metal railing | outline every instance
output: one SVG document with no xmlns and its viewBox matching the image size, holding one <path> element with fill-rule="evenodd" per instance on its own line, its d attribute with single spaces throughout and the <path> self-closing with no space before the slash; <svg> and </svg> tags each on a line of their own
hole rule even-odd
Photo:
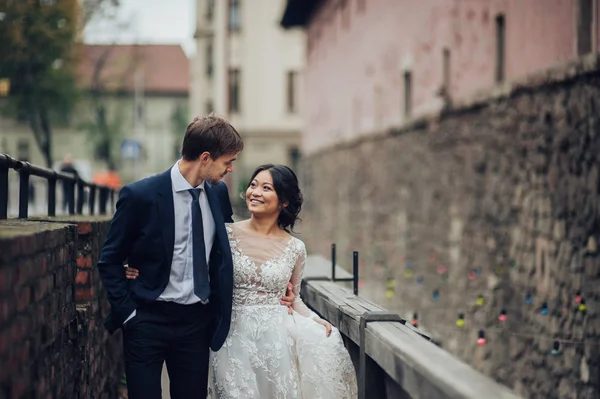
<svg viewBox="0 0 600 399">
<path fill-rule="evenodd" d="M 37 166 L 25 161 L 18 160 L 5 153 L 0 153 L 0 220 L 8 218 L 9 182 L 9 170 L 11 169 L 19 173 L 19 196 L 18 217 L 22 219 L 28 218 L 30 189 L 30 176 L 36 176 L 46 179 L 48 184 L 47 197 L 47 210 L 48 216 L 56 216 L 56 184 L 60 179 L 66 186 L 68 210 L 68 214 L 83 214 L 85 198 L 85 187 L 89 188 L 89 195 L 88 206 L 90 215 L 94 215 L 96 202 L 96 194 L 98 193 L 99 214 L 107 214 L 108 199 L 114 209 L 115 202 L 115 190 L 109 187 L 90 183 L 72 175 Z M 77 196 L 74 194 L 77 188 Z"/>
<path fill-rule="evenodd" d="M 331 283 L 341 280 L 322 275 L 328 273 L 328 260 L 317 255 L 308 263 L 309 277 L 303 279 L 301 295 L 305 304 L 338 328 L 355 367 L 358 385 L 358 399 L 379 398 L 407 399 L 412 398 L 443 399 L 518 399 L 518 395 L 502 385 L 474 369 L 441 348 L 413 324 L 399 315 L 353 293 L 348 286 L 339 287 Z M 341 281 L 354 281 L 356 273 L 352 276 Z M 354 253 L 354 267 L 357 263 L 358 254 Z"/>
<path fill-rule="evenodd" d="M 343 282 L 353 282 L 353 292 L 356 297 L 358 294 L 359 270 L 358 268 L 359 262 L 359 255 L 358 251 L 353 251 L 353 272 L 352 277 L 336 277 L 336 244 L 334 243 L 331 247 L 331 277 L 318 276 L 312 277 L 306 277 L 302 280 L 307 281 L 320 281 Z"/>
<path fill-rule="evenodd" d="M 375 322 L 397 322 L 408 327 L 413 331 L 428 341 L 432 340 L 428 335 L 422 332 L 395 313 L 386 311 L 366 311 L 360 315 L 359 322 L 359 364 L 357 376 L 358 378 L 358 399 L 367 399 L 367 364 L 365 348 L 365 337 L 367 324 Z M 337 266 L 336 259 L 336 243 L 331 245 L 331 277 L 323 276 L 306 277 L 302 280 L 306 282 L 311 281 L 352 282 L 353 297 L 358 297 L 359 279 L 359 251 L 353 251 L 353 272 L 351 277 L 336 277 L 336 270 Z"/>
</svg>

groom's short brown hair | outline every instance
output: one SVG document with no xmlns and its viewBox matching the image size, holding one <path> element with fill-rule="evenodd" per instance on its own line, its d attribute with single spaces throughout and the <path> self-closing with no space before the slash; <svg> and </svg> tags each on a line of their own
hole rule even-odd
<svg viewBox="0 0 600 399">
<path fill-rule="evenodd" d="M 181 150 L 181 154 L 184 159 L 188 161 L 195 161 L 203 152 L 209 152 L 213 161 L 223 155 L 232 154 L 236 154 L 242 151 L 244 146 L 241 136 L 233 126 L 224 118 L 215 114 L 211 114 L 203 117 L 196 117 L 187 127 L 183 141 Z"/>
</svg>

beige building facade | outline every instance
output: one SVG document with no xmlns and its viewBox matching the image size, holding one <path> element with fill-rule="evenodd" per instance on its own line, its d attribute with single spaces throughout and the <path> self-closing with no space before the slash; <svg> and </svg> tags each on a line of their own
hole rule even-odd
<svg viewBox="0 0 600 399">
<path fill-rule="evenodd" d="M 227 117 L 244 138 L 245 148 L 237 163 L 235 172 L 227 180 L 231 196 L 236 199 L 256 166 L 266 163 L 285 164 L 295 168 L 299 156 L 300 134 L 303 127 L 300 104 L 305 54 L 305 34 L 301 29 L 284 31 L 278 23 L 286 2 L 278 0 L 196 0 L 197 27 L 195 35 L 197 53 L 191 64 L 190 117 L 214 112 Z"/>
<path fill-rule="evenodd" d="M 102 106 L 110 136 L 109 150 L 115 168 L 123 184 L 166 170 L 178 159 L 181 141 L 188 121 L 189 93 L 189 61 L 180 45 L 83 45 L 81 49 L 81 60 L 78 78 L 82 94 L 67 122 L 52 125 L 52 150 L 53 167 L 58 170 L 67 154 L 71 156 L 75 167 L 83 179 L 91 180 L 99 173 L 105 172 L 110 165 L 100 151 L 102 136 L 97 112 Z M 27 123 L 23 121 L 18 121 L 8 115 L 0 115 L 0 151 L 19 159 L 26 160 L 38 165 L 45 165 L 45 160 Z M 46 182 L 42 179 L 33 177 L 32 182 L 35 188 L 34 210 L 39 213 L 45 210 Z M 15 215 L 18 196 L 17 173 L 10 173 L 11 215 Z M 93 87 L 99 87 L 98 98 L 94 99 Z M 100 73 L 95 75 L 93 71 L 100 66 Z M 59 202 L 62 193 L 58 190 Z"/>
<path fill-rule="evenodd" d="M 81 64 L 78 72 L 82 95 L 70 117 L 68 124 L 53 124 L 52 129 L 52 156 L 55 166 L 59 166 L 65 155 L 72 155 L 75 165 L 81 172 L 83 178 L 91 179 L 94 174 L 108 168 L 107 162 L 96 154 L 98 136 L 94 129 L 98 122 L 91 87 L 96 83 L 100 88 L 99 101 L 105 110 L 107 124 L 111 127 L 112 141 L 110 151 L 124 182 L 164 171 L 175 162 L 188 118 L 189 62 L 180 45 L 83 45 L 81 51 Z M 0 118 L 0 150 L 20 159 L 25 159 L 35 164 L 44 165 L 44 159 L 27 124 L 5 116 Z M 141 142 L 141 161 L 136 165 L 132 159 L 127 157 L 122 148 L 128 142 Z M 97 82 L 92 82 L 94 71 L 104 57 L 105 61 Z M 137 89 L 134 81 L 138 75 Z"/>
</svg>

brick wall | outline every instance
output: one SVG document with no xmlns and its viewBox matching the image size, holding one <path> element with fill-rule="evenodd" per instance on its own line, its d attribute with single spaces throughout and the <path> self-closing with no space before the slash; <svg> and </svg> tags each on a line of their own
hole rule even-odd
<svg viewBox="0 0 600 399">
<path fill-rule="evenodd" d="M 102 287 L 95 265 L 108 228 L 108 218 L 85 218 L 77 220 L 61 218 L 33 221 L 0 221 L 0 398 L 20 398 L 24 397 L 47 398 L 116 398 L 119 380 L 123 372 L 120 335 L 108 336 L 102 324 L 107 308 L 106 295 Z"/>
<path fill-rule="evenodd" d="M 105 237 L 108 231 L 110 218 L 100 217 L 92 221 L 87 216 L 82 219 L 78 218 L 69 218 L 67 222 L 76 224 L 78 234 L 75 285 L 76 311 L 81 331 L 78 344 L 79 357 L 82 361 L 78 374 L 77 392 L 80 398 L 111 398 L 116 397 L 115 390 L 118 386 L 123 372 L 122 359 L 122 348 L 120 331 L 113 336 L 109 335 L 103 325 L 104 320 L 109 311 L 106 292 L 103 288 L 101 280 L 96 266 Z"/>
<path fill-rule="evenodd" d="M 491 98 L 474 101 L 446 114 L 321 151 L 303 160 L 301 178 L 306 197 L 301 237 L 312 251 L 329 256 L 331 242 L 337 243 L 339 262 L 351 271 L 351 251 L 360 250 L 361 294 L 409 318 L 417 311 L 421 327 L 429 331 L 444 348 L 528 398 L 596 398 L 600 396 L 600 265 L 597 250 L 600 231 L 599 165 L 600 161 L 600 63 L 597 57 L 589 58 L 517 83 Z M 476 344 L 479 330 L 484 330 L 488 342 L 483 347 Z M 586 312 L 578 311 L 577 294 L 586 301 Z M 459 328 L 456 323 L 459 313 L 464 313 L 465 325 Z M 551 353 L 555 339 L 560 341 L 560 354 Z M 497 318 L 503 308 L 508 313 L 505 323 Z M 545 302 L 549 313 L 541 314 Z M 437 290 L 440 298 L 435 301 L 433 293 Z"/>
</svg>

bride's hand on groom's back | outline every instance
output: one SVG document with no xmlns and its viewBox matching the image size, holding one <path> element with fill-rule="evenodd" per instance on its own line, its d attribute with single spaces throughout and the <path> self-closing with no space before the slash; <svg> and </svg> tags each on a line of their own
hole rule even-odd
<svg viewBox="0 0 600 399">
<path fill-rule="evenodd" d="M 280 300 L 281 305 L 289 307 L 288 308 L 288 314 L 292 315 L 293 311 L 292 305 L 295 299 L 295 295 L 293 292 L 293 287 L 292 283 L 288 283 L 286 294 L 285 296 L 281 298 L 281 302 Z"/>
<path fill-rule="evenodd" d="M 139 270 L 131 267 L 125 267 L 125 274 L 127 279 L 136 279 L 139 275 Z"/>
</svg>

